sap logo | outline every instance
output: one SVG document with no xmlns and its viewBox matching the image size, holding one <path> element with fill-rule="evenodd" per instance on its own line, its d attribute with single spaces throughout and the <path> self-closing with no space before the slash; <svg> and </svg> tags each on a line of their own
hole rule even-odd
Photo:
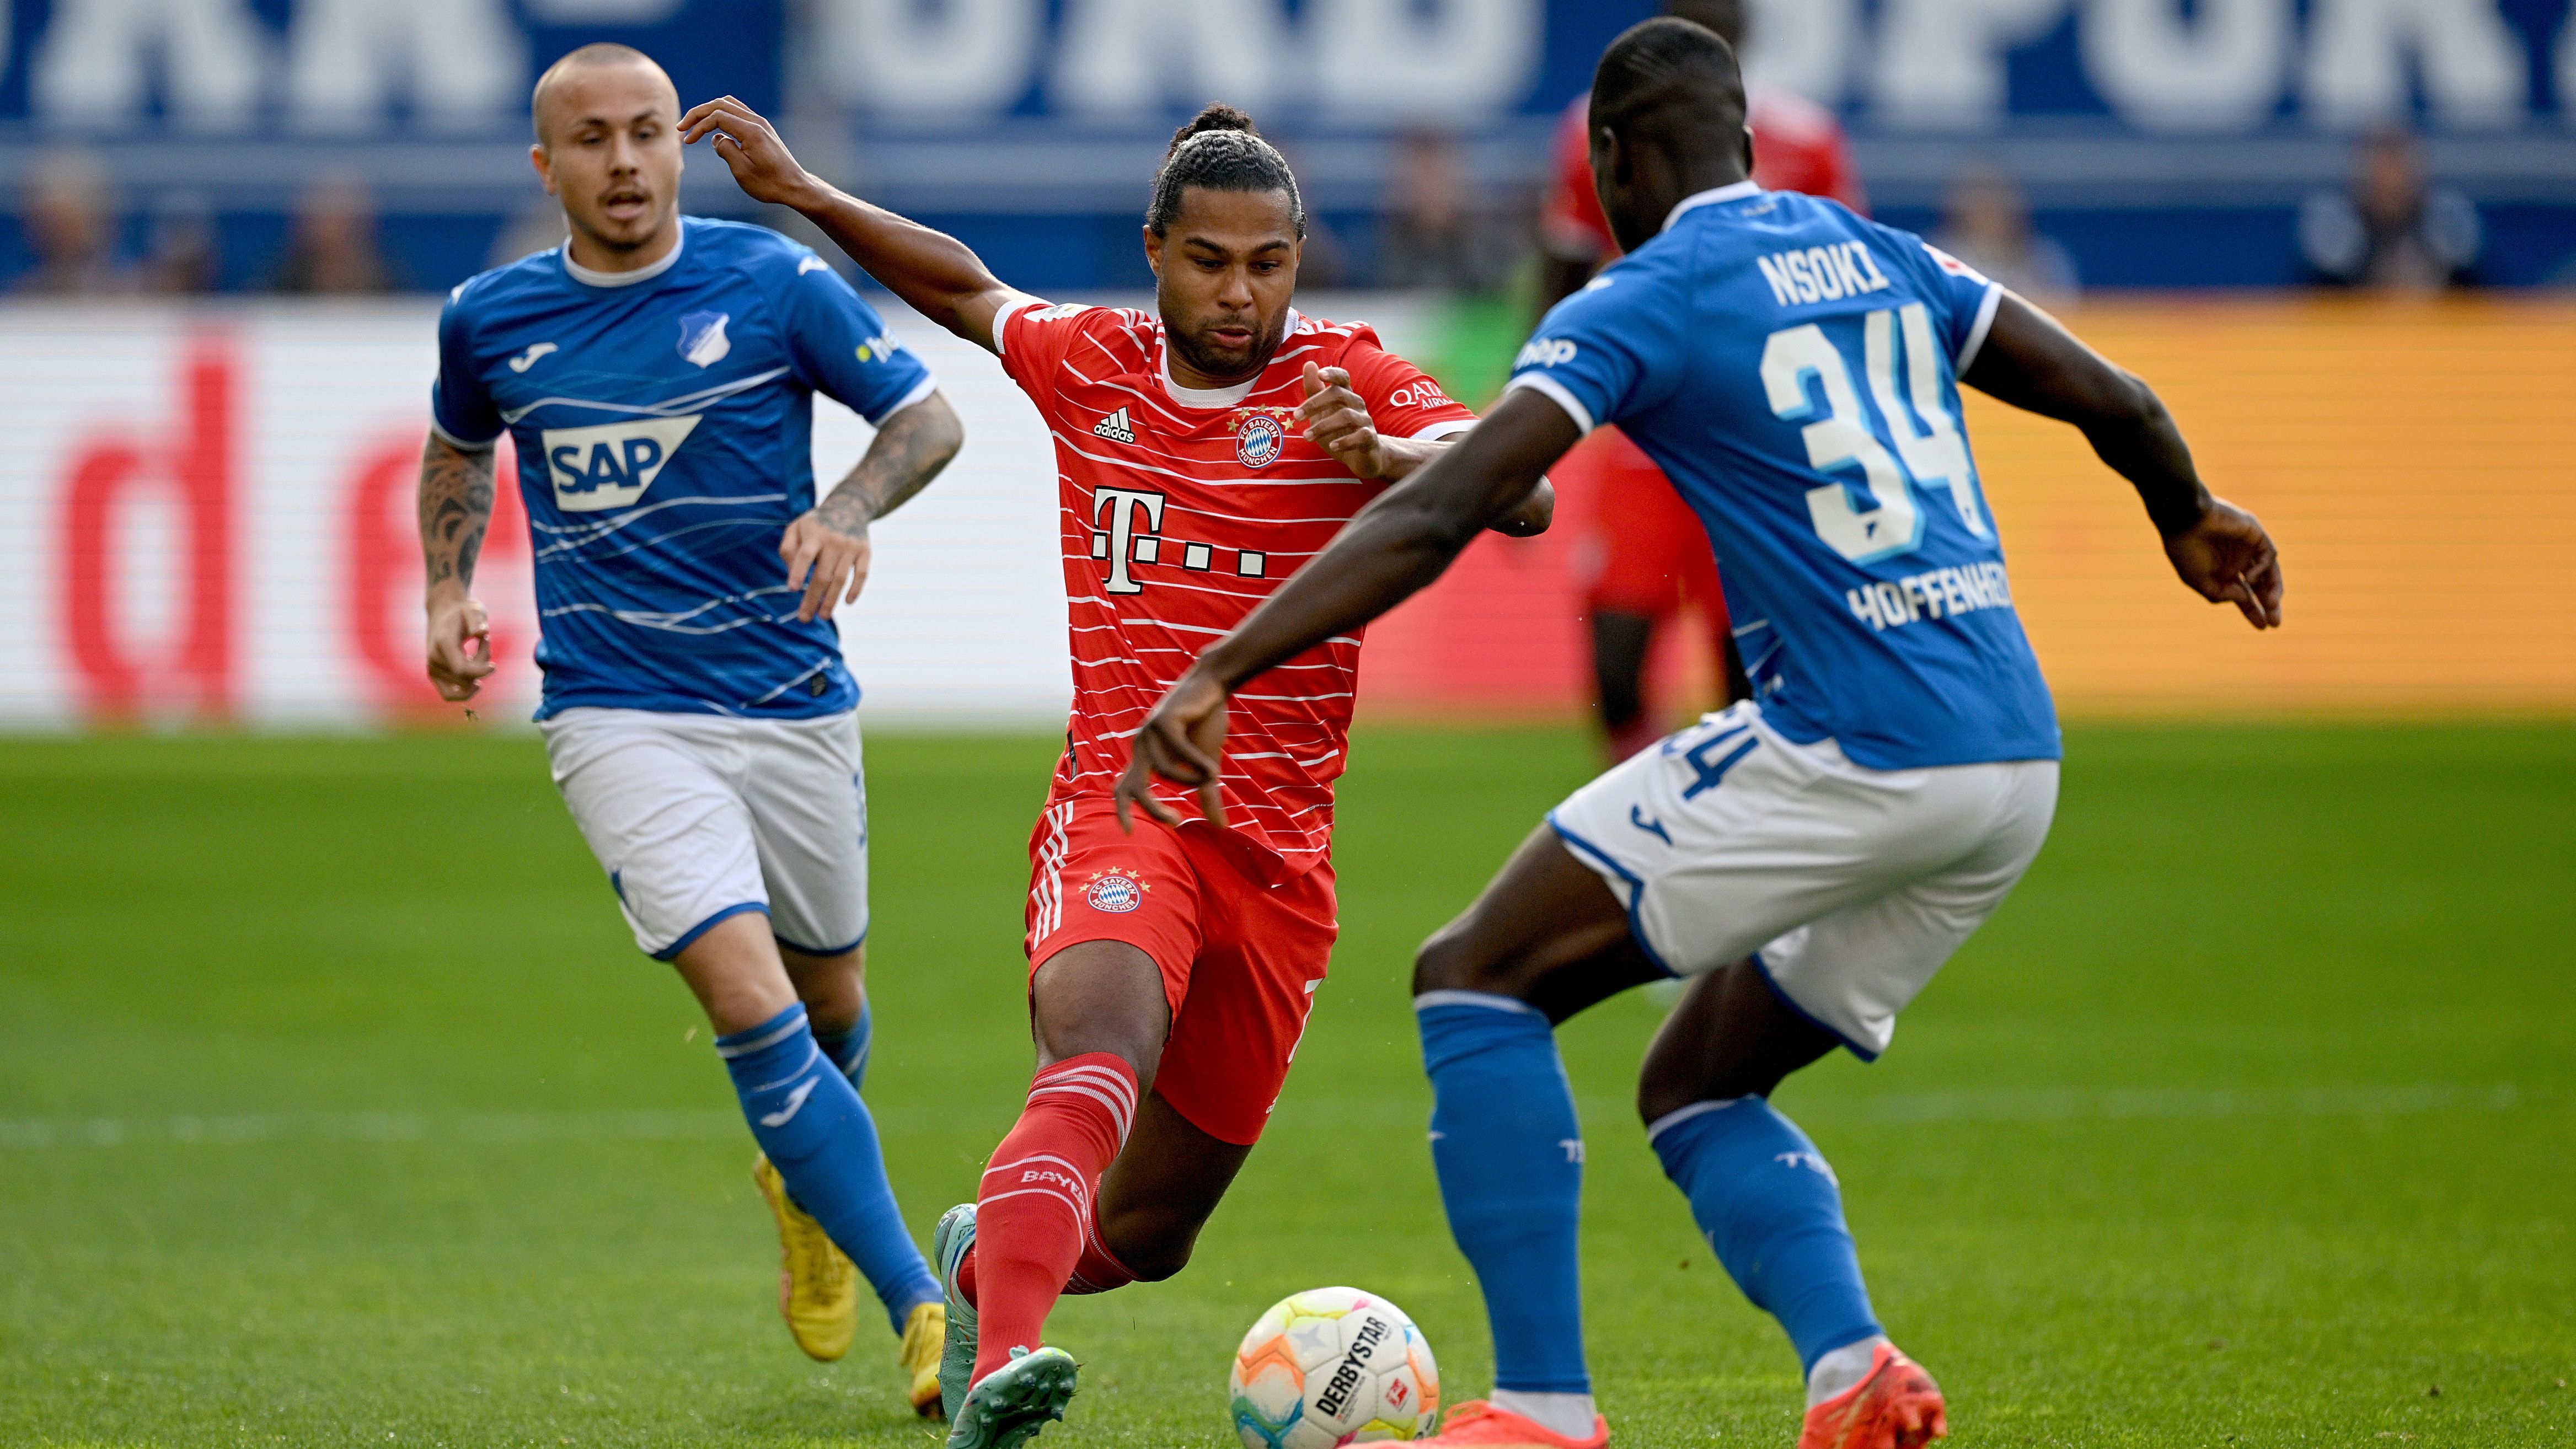
<svg viewBox="0 0 2576 1449">
<path fill-rule="evenodd" d="M 855 349 L 856 358 L 863 363 L 891 360 L 900 350 L 900 344 L 888 334 L 880 334 L 871 338 Z"/>
<path fill-rule="evenodd" d="M 1778 304 L 1784 306 L 1839 299 L 1887 289 L 1891 284 L 1878 268 L 1866 244 L 1854 241 L 1758 256 L 1756 261 Z"/>
<path fill-rule="evenodd" d="M 1426 380 L 1397 389 L 1388 396 L 1390 405 L 1396 407 L 1431 407 L 1446 404 L 1451 401 L 1435 381 Z"/>
<path fill-rule="evenodd" d="M 1577 345 L 1567 339 L 1533 338 L 1521 349 L 1513 364 L 1515 369 L 1534 365 L 1538 366 L 1555 367 L 1571 361 L 1577 354 Z"/>
<path fill-rule="evenodd" d="M 729 313 L 696 310 L 679 318 L 680 336 L 678 351 L 684 359 L 701 368 L 712 366 L 730 353 L 730 342 L 726 335 Z"/>
<path fill-rule="evenodd" d="M 638 501 L 699 422 L 702 414 L 682 417 L 543 431 L 542 444 L 558 507 L 567 512 L 590 512 L 626 507 Z"/>
</svg>

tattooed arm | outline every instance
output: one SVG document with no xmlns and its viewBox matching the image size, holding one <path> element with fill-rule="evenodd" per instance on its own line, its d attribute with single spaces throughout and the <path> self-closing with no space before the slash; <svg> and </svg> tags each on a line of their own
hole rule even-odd
<svg viewBox="0 0 2576 1449">
<path fill-rule="evenodd" d="M 418 521 L 426 573 L 427 673 L 443 698 L 453 703 L 471 700 L 492 668 L 488 622 L 482 604 L 471 596 L 471 582 L 493 508 L 496 459 L 494 450 L 465 451 L 432 431 L 424 445 L 417 496 Z"/>
<path fill-rule="evenodd" d="M 804 589 L 798 619 L 831 618 L 837 603 L 855 602 L 866 582 L 872 558 L 869 524 L 894 510 L 930 483 L 956 454 L 963 441 L 962 426 L 942 394 L 936 391 L 885 419 L 861 462 L 825 499 L 788 526 L 779 549 L 787 568 L 787 586 Z"/>
</svg>

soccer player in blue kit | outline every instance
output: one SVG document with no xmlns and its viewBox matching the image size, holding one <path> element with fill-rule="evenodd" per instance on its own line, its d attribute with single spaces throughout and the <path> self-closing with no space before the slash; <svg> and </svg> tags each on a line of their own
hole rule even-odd
<svg viewBox="0 0 2576 1449">
<path fill-rule="evenodd" d="M 1588 122 L 1596 185 L 1626 257 L 1553 309 L 1525 348 L 1502 402 L 1452 450 L 1385 495 L 1182 677 L 1145 723 L 1120 792 L 1134 800 L 1154 773 L 1191 786 L 1215 778 L 1230 692 L 1325 637 L 1352 632 L 1425 584 L 1591 427 L 1616 422 L 1680 487 L 1711 535 L 1755 695 L 1617 766 L 1553 810 L 1476 902 L 1419 952 L 1414 1001 L 1434 1098 L 1432 1155 L 1455 1238 L 1484 1285 L 1496 1352 L 1496 1393 L 1456 1409 L 1433 1444 L 1592 1449 L 1610 1438 L 1589 1391 L 1576 1279 L 1581 1132 L 1552 1035 L 1554 1024 L 1630 986 L 1673 975 L 1695 979 L 1647 1053 L 1637 1099 L 1651 1144 L 1737 1285 L 1786 1329 L 1808 1378 L 1802 1449 L 1900 1449 L 1946 1433 L 1946 1408 L 1930 1376 L 1893 1346 L 1873 1313 L 1827 1160 L 1767 1099 L 1780 1080 L 1839 1045 L 1868 1060 L 1888 1047 L 1896 1015 L 2019 880 L 2042 844 L 2054 807 L 2061 743 L 2050 699 L 2020 625 L 1960 419 L 1958 383 L 2075 426 L 2137 490 L 2181 580 L 2264 629 L 2281 623 L 2282 578 L 2272 543 L 2254 517 L 2210 495 L 2155 394 L 2015 296 L 1909 234 L 1867 222 L 1832 201 L 1763 191 L 1750 181 L 1742 80 L 1729 47 L 1701 26 L 1660 18 L 1625 33 L 1599 63 Z"/>
<path fill-rule="evenodd" d="M 428 673 L 447 700 L 469 701 L 493 666 L 484 609 L 468 593 L 493 499 L 496 439 L 511 432 L 532 538 L 544 684 L 538 718 L 557 785 L 614 889 L 639 948 L 675 967 L 703 1005 L 761 1153 L 753 1172 L 782 1232 L 781 1308 L 800 1347 L 819 1360 L 841 1357 L 857 1325 L 856 1276 L 864 1273 L 890 1316 L 914 1409 L 937 1414 L 943 1296 L 902 1221 L 859 1088 L 872 1035 L 861 970 L 867 925 L 865 801 L 852 679 L 842 659 L 833 607 L 857 597 L 870 565 L 869 524 L 925 486 L 958 451 L 962 429 L 929 373 L 852 288 L 809 250 L 763 228 L 679 216 L 679 107 L 670 79 L 646 56 L 620 45 L 578 49 L 547 71 L 534 90 L 535 167 L 567 216 L 567 244 L 476 277 L 454 291 L 440 323 L 440 364 L 418 495 L 428 583 Z M 856 470 L 818 503 L 810 461 L 812 394 L 834 396 L 878 429 Z"/>
</svg>

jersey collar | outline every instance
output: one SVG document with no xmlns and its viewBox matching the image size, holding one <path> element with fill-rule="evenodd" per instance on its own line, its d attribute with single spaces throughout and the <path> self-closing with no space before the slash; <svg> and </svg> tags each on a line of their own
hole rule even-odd
<svg viewBox="0 0 2576 1449">
<path fill-rule="evenodd" d="M 1748 179 L 1733 184 L 1696 193 L 1681 200 L 1668 215 L 1661 230 L 1668 230 L 1686 213 L 1703 206 L 1730 202 L 1759 194 L 1762 189 L 1755 181 Z"/>
<path fill-rule="evenodd" d="M 601 288 L 619 288 L 637 285 L 658 278 L 676 265 L 685 249 L 687 230 L 685 218 L 675 218 L 679 230 L 673 247 L 666 255 L 642 268 L 623 272 L 600 271 L 578 264 L 571 258 L 569 238 L 559 252 L 563 268 L 571 279 L 584 285 Z"/>
<path fill-rule="evenodd" d="M 1161 350 L 1160 375 L 1167 394 L 1175 401 L 1185 406 L 1209 409 L 1230 408 L 1242 403 L 1261 382 L 1259 374 L 1245 383 L 1222 389 L 1196 389 L 1183 387 L 1174 380 L 1169 367 L 1167 340 Z M 1302 322 L 1297 310 L 1290 308 L 1283 327 L 1283 346 L 1286 338 L 1295 334 Z"/>
</svg>

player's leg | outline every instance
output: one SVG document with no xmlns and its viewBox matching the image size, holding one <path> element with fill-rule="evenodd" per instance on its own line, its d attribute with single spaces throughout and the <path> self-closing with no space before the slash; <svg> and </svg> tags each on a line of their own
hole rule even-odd
<svg viewBox="0 0 2576 1449">
<path fill-rule="evenodd" d="M 1646 663 L 1651 652 L 1655 620 L 1650 616 L 1595 606 L 1588 613 L 1596 701 L 1609 756 L 1613 762 L 1625 759 L 1652 743 L 1658 733 L 1648 713 L 1644 695 Z"/>
<path fill-rule="evenodd" d="M 831 1090 L 836 1110 L 846 1110 L 848 1130 L 800 1170 L 772 1155 L 754 1169 L 779 1223 L 785 1272 L 781 1301 L 792 1326 L 828 1310 L 844 1348 L 857 1312 L 830 1249 L 836 1247 L 868 1279 L 902 1345 L 916 1409 L 930 1411 L 940 1290 L 902 1220 L 885 1170 L 875 1125 L 858 1092 L 870 1043 L 861 965 L 868 922 L 865 799 L 854 720 L 843 715 L 809 720 L 711 722 L 731 737 L 730 761 L 750 819 L 770 908 L 767 947 L 797 998 L 818 1052 L 839 1079 Z M 798 1327 L 799 1344 L 815 1350 L 806 1327 Z"/>
<path fill-rule="evenodd" d="M 1840 1045 L 1870 1059 L 1888 1046 L 1896 1015 L 2013 888 L 2043 842 L 2054 802 L 2056 767 L 2039 762 L 1907 773 L 1905 808 L 1937 826 L 1914 837 L 1956 841 L 1950 859 L 1791 932 L 1699 980 L 1659 1031 L 1640 1076 L 1639 1108 L 1652 1144 L 1720 1259 L 1750 1300 L 1782 1322 L 1808 1378 L 1806 1445 L 1917 1445 L 1946 1431 L 1945 1409 L 1931 1377 L 1891 1345 L 1872 1309 L 1832 1168 L 1814 1143 L 1767 1100 L 1781 1079 Z M 1908 854 L 1901 835 L 1886 843 L 1891 856 Z M 1970 822 L 1964 831 L 1937 829 L 1942 821 Z"/>
<path fill-rule="evenodd" d="M 1581 1319 L 1578 1237 L 1583 1151 L 1579 1120 L 1555 1042 L 1553 1026 L 1597 1001 L 1664 973 L 1632 935 L 1627 911 L 1592 869 L 1573 857 L 1553 830 L 1543 826 L 1528 838 L 1468 911 L 1432 938 L 1417 958 L 1413 984 L 1425 1064 L 1433 1089 L 1432 1154 L 1453 1236 L 1480 1278 L 1495 1346 L 1496 1388 L 1487 1425 L 1510 1423 L 1526 1442 L 1588 1443 L 1604 1432 L 1592 1402 Z M 1528 1440 L 1523 1421 L 1555 1437 Z M 1459 1426 L 1465 1435 L 1486 1411 L 1478 1409 Z"/>
</svg>

